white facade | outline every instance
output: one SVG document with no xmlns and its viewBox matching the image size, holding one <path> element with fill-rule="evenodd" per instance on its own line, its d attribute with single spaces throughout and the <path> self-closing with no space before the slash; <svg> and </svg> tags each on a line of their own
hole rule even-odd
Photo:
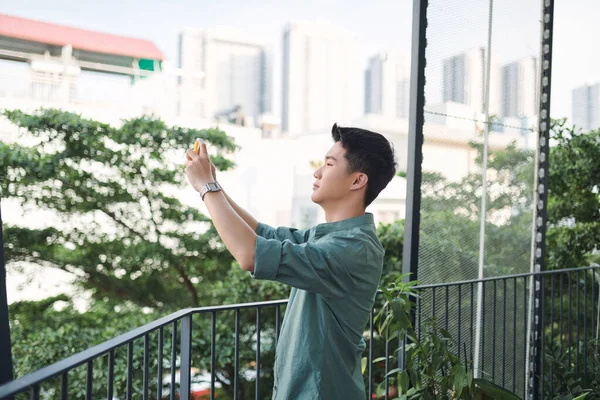
<svg viewBox="0 0 600 400">
<path fill-rule="evenodd" d="M 479 47 L 464 52 L 448 58 L 443 61 L 443 83 L 442 102 L 451 102 L 468 105 L 477 113 L 484 112 L 486 84 L 485 86 L 487 53 L 484 48 Z M 494 56 L 492 54 L 490 73 L 490 86 L 489 113 L 499 115 L 500 111 L 500 85 L 499 68 Z"/>
<path fill-rule="evenodd" d="M 353 34 L 327 22 L 319 21 L 317 22 L 301 22 L 291 23 L 285 27 L 283 37 L 282 108 L 282 131 L 293 134 L 303 133 L 332 126 L 334 122 L 345 123 L 361 115 L 362 104 L 361 87 L 362 76 L 357 37 Z"/>
<path fill-rule="evenodd" d="M 368 66 L 365 75 L 365 113 L 370 113 L 382 115 L 389 118 L 408 118 L 409 94 L 410 70 L 410 63 L 409 58 L 396 51 L 391 51 L 385 53 L 379 54 L 369 59 Z"/>
<path fill-rule="evenodd" d="M 537 114 L 538 104 L 537 98 L 538 86 L 538 65 L 536 57 L 528 57 L 517 61 L 507 64 L 502 67 L 502 117 L 518 118 L 523 117 L 530 117 Z"/>
<path fill-rule="evenodd" d="M 170 67 L 168 62 L 164 62 L 164 72 L 147 74 L 145 78 L 132 81 L 130 76 L 78 70 L 72 74 L 54 73 L 48 70 L 62 71 L 65 67 L 59 59 L 41 55 L 35 67 L 28 63 L 0 60 L 0 108 L 32 111 L 36 109 L 54 107 L 82 113 L 89 117 L 112 123 L 124 118 L 129 118 L 145 114 L 155 114 L 165 118 L 173 118 L 176 114 L 176 106 L 179 95 L 179 89 L 177 71 Z M 42 73 L 38 66 L 43 61 L 47 72 Z"/>
<path fill-rule="evenodd" d="M 582 129 L 585 131 L 594 130 L 600 128 L 600 82 L 593 85 L 585 85 L 572 90 L 572 121 L 576 128 Z"/>
<path fill-rule="evenodd" d="M 182 78 L 182 90 L 185 90 L 180 106 L 180 116 L 210 118 L 228 113 L 240 106 L 243 116 L 255 121 L 263 114 L 271 111 L 271 67 L 269 51 L 265 44 L 249 40 L 241 33 L 230 29 L 220 28 L 210 32 L 203 32 L 187 28 L 180 36 L 179 67 L 189 75 Z M 195 78 L 191 75 L 198 72 L 203 73 L 203 79 Z"/>
</svg>

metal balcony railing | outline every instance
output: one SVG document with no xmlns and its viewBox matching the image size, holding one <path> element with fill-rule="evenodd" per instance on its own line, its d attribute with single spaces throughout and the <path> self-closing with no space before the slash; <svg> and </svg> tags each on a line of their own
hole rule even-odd
<svg viewBox="0 0 600 400">
<path fill-rule="evenodd" d="M 233 380 L 218 379 L 230 386 L 233 399 L 244 398 L 240 390 L 240 382 L 254 381 L 254 399 L 269 397 L 271 387 L 266 387 L 263 378 L 271 373 L 273 350 L 279 336 L 283 308 L 288 300 L 260 302 L 186 309 L 164 317 L 20 378 L 0 387 L 0 399 L 27 396 L 35 400 L 42 398 L 70 399 L 70 377 L 75 369 L 85 367 L 85 390 L 79 391 L 86 400 L 100 397 L 110 399 L 196 399 L 191 389 L 194 378 L 200 372 L 210 373 L 208 396 L 223 398 L 217 394 L 217 347 L 219 343 L 217 321 L 221 318 L 229 319 L 233 313 L 231 332 L 234 339 Z M 599 299 L 600 265 L 582 268 L 521 274 L 469 281 L 417 286 L 418 296 L 415 313 L 417 332 L 421 336 L 427 320 L 433 320 L 452 334 L 458 354 L 472 357 L 477 331 L 476 302 L 479 286 L 483 292 L 483 312 L 480 322 L 480 365 L 485 377 L 523 397 L 526 390 L 527 359 L 530 310 L 530 287 L 539 281 L 545 294 L 543 298 L 544 353 L 548 355 L 558 352 L 565 356 L 565 364 L 571 368 L 575 379 L 580 379 L 583 385 L 590 380 L 599 358 L 598 337 L 600 312 Z M 367 346 L 364 354 L 368 361 L 365 371 L 366 398 L 370 399 L 380 382 L 385 391 L 380 394 L 384 399 L 393 398 L 395 387 L 386 376 L 391 369 L 401 365 L 403 350 L 396 359 L 394 350 L 403 347 L 399 339 L 388 341 L 378 335 L 372 320 L 381 302 L 379 297 L 364 336 Z M 193 364 L 192 338 L 208 336 L 206 342 L 210 347 L 210 361 L 204 360 L 206 371 L 199 371 Z M 559 379 L 554 358 L 547 356 L 542 370 L 544 386 L 541 390 L 549 396 L 557 389 Z M 116 393 L 116 352 L 126 350 L 126 360 L 124 393 Z M 243 373 L 240 362 L 241 335 L 252 342 L 255 355 L 253 362 L 245 360 Z M 210 317 L 210 332 L 193 331 L 193 318 Z M 94 379 L 98 360 L 103 360 L 107 379 L 99 385 Z M 241 312 L 255 312 L 255 326 L 241 326 Z M 138 366 L 134 360 L 134 345 L 143 347 L 143 359 Z M 261 351 L 261 344 L 269 349 L 267 361 Z M 149 365 L 151 361 L 155 367 L 155 376 L 150 376 Z M 157 349 L 154 354 L 149 350 L 153 338 Z"/>
</svg>

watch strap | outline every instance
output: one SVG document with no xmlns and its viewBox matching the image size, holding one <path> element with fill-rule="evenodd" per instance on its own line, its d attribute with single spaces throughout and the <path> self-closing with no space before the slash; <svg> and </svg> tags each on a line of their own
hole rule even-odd
<svg viewBox="0 0 600 400">
<path fill-rule="evenodd" d="M 203 186 L 200 191 L 200 195 L 203 201 L 204 201 L 204 196 L 209 192 L 217 192 L 222 190 L 221 186 L 216 182 L 212 182 L 204 185 Z"/>
</svg>

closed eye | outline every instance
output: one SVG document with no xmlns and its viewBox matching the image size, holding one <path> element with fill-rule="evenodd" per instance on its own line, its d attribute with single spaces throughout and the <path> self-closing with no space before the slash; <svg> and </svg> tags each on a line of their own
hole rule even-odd
<svg viewBox="0 0 600 400">
<path fill-rule="evenodd" d="M 333 164 L 329 163 L 325 164 L 328 166 L 333 166 Z"/>
</svg>

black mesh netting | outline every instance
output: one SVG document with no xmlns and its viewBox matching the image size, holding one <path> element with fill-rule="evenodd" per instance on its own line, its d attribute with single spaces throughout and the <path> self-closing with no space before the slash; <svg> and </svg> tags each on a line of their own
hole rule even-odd
<svg viewBox="0 0 600 400">
<path fill-rule="evenodd" d="M 481 267 L 484 278 L 526 272 L 530 269 L 535 144 L 538 101 L 538 67 L 540 6 L 537 0 L 497 0 L 493 2 L 490 26 L 490 2 L 478 0 L 430 0 L 427 12 L 427 29 L 424 144 L 423 149 L 423 173 L 418 278 L 420 285 L 478 279 Z M 447 325 L 454 338 L 460 335 L 461 354 L 474 355 L 477 332 L 477 300 L 481 290 L 482 302 L 479 346 L 481 353 L 480 370 L 497 383 L 520 393 L 524 392 L 527 295 L 527 282 L 509 280 L 476 285 L 469 285 L 425 292 L 421 301 L 421 316 L 436 315 L 439 324 Z M 484 172 L 487 180 L 483 243 L 481 231 L 483 180 Z M 488 154 L 485 169 L 484 145 L 486 129 Z M 491 27 L 491 57 L 488 57 L 488 32 Z M 480 261 L 480 249 L 484 255 Z"/>
</svg>

